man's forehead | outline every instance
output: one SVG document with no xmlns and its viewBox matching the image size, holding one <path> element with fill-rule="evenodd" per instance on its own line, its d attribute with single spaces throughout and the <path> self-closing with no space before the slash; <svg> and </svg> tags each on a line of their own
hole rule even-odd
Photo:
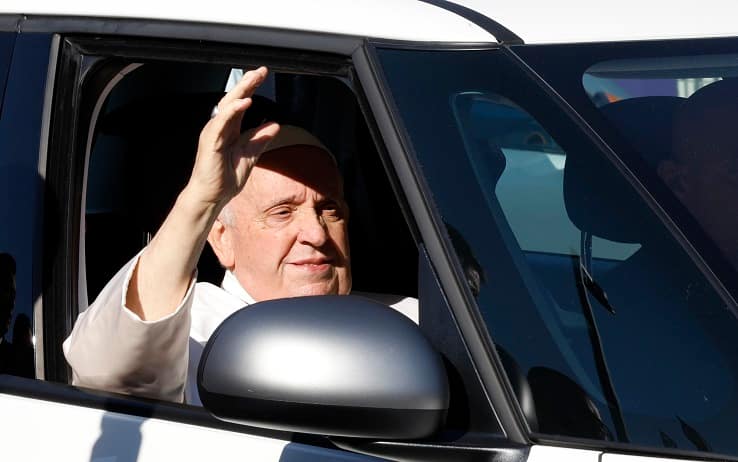
<svg viewBox="0 0 738 462">
<path fill-rule="evenodd" d="M 315 192 L 318 196 L 336 199 L 342 199 L 342 179 L 331 155 L 318 147 L 300 145 L 282 148 L 264 153 L 252 171 L 244 191 L 252 195 L 258 195 L 258 199 L 275 199 L 281 196 L 286 198 L 301 194 L 306 190 Z"/>
</svg>

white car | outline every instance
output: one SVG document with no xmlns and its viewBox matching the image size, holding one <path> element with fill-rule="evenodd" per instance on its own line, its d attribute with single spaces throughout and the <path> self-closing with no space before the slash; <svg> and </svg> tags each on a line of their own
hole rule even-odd
<svg viewBox="0 0 738 462">
<path fill-rule="evenodd" d="M 0 7 L 0 335 L 0 454 L 6 460 L 177 461 L 237 460 L 580 461 L 738 460 L 738 129 L 738 25 L 731 2 L 514 2 L 429 0 L 213 2 L 180 3 L 5 0 Z M 266 64 L 272 73 L 259 92 L 272 118 L 309 128 L 332 150 L 342 171 L 351 212 L 350 230 L 355 290 L 418 297 L 420 309 L 417 326 L 395 312 L 354 297 L 318 297 L 259 303 L 230 317 L 208 343 L 198 373 L 204 408 L 73 387 L 61 347 L 75 320 L 111 276 L 150 240 L 190 172 L 200 130 L 223 91 L 246 69 Z M 207 251 L 199 264 L 199 279 L 218 283 L 223 273 Z"/>
</svg>

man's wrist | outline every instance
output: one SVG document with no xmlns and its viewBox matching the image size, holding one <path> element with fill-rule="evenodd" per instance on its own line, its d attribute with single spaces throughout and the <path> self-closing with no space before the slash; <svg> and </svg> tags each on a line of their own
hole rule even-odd
<svg viewBox="0 0 738 462">
<path fill-rule="evenodd" d="M 215 218 L 220 212 L 228 201 L 224 199 L 218 200 L 208 200 L 192 185 L 188 184 L 180 193 L 176 201 L 176 207 L 180 208 L 191 213 L 195 216 L 211 216 Z"/>
</svg>

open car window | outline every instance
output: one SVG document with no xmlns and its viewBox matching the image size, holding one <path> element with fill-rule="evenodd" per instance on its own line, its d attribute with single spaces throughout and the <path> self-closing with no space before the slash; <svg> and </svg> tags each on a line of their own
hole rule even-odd
<svg viewBox="0 0 738 462">
<path fill-rule="evenodd" d="M 152 238 L 188 178 L 196 151 L 199 132 L 222 95 L 242 74 L 242 67 L 193 63 L 150 62 L 129 64 L 125 76 L 105 96 L 97 119 L 89 158 L 85 200 L 84 255 L 88 302 L 92 302 L 109 278 Z M 344 77 L 327 75 L 306 75 L 275 70 L 257 92 L 261 105 L 268 108 L 265 118 L 303 127 L 317 135 L 336 157 L 344 177 L 345 191 L 351 212 L 349 224 L 355 290 L 413 296 L 417 294 L 417 251 L 393 193 L 355 96 Z M 220 285 L 224 272 L 211 250 L 207 247 L 198 266 L 198 280 Z M 246 120 L 255 126 L 266 120 Z M 384 258 L 391 258 L 393 265 L 385 265 Z"/>
</svg>

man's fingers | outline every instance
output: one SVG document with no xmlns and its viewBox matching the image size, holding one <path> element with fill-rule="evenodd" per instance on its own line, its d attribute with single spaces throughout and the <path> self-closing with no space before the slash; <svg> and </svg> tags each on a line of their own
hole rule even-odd
<svg viewBox="0 0 738 462">
<path fill-rule="evenodd" d="M 215 141 L 222 141 L 230 137 L 236 138 L 232 135 L 238 136 L 245 111 L 252 105 L 252 100 L 249 98 L 234 100 L 219 110 L 216 116 L 209 121 L 208 126 L 208 130 L 214 138 L 210 138 Z"/>
<path fill-rule="evenodd" d="M 247 132 L 248 133 L 250 142 L 258 142 L 269 141 L 275 137 L 278 133 L 280 129 L 279 123 L 274 122 L 267 122 Z"/>
<path fill-rule="evenodd" d="M 265 79 L 268 73 L 267 67 L 262 66 L 255 70 L 246 72 L 240 81 L 222 98 L 218 104 L 219 111 L 223 110 L 226 107 L 233 101 L 250 97 L 258 87 Z"/>
<path fill-rule="evenodd" d="M 264 150 L 272 139 L 278 134 L 280 127 L 276 122 L 268 122 L 252 130 L 249 130 L 241 135 L 238 145 L 238 149 L 233 153 L 234 157 L 232 161 L 238 177 L 244 181 L 253 165 L 257 162 L 260 155 Z"/>
</svg>

